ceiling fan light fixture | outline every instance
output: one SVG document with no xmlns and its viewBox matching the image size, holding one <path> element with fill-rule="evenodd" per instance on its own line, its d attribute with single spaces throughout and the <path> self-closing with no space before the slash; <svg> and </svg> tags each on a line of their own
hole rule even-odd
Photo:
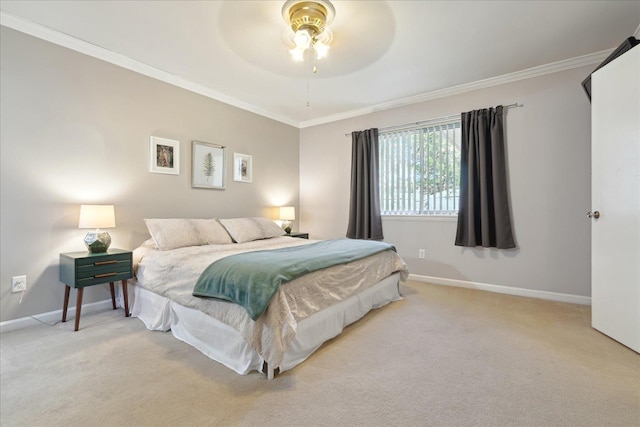
<svg viewBox="0 0 640 427">
<path fill-rule="evenodd" d="M 322 58 L 326 57 L 330 47 L 326 44 L 321 41 L 317 41 L 314 45 L 314 49 L 316 53 L 318 59 L 322 59 Z"/>
<path fill-rule="evenodd" d="M 294 40 L 297 49 L 305 50 L 310 47 L 312 41 L 312 37 L 306 29 L 301 29 L 303 30 L 299 30 L 295 33 Z"/>
<path fill-rule="evenodd" d="M 296 47 L 290 50 L 289 51 L 295 61 L 300 62 L 304 61 L 304 53 L 307 49 L 301 49 L 297 47 Z"/>
<path fill-rule="evenodd" d="M 283 18 L 287 25 L 289 37 L 296 47 L 289 51 L 295 60 L 299 61 L 304 60 L 304 53 L 307 49 L 312 48 L 317 59 L 323 58 L 327 55 L 329 48 L 329 44 L 332 38 L 332 34 L 327 26 L 332 22 L 335 15 L 335 10 L 332 4 L 327 0 L 287 0 L 283 6 L 282 11 Z"/>
</svg>

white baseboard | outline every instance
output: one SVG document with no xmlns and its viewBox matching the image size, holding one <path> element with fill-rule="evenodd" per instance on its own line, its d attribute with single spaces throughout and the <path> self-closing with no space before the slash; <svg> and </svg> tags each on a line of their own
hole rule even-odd
<svg viewBox="0 0 640 427">
<path fill-rule="evenodd" d="M 591 305 L 591 298 L 577 295 L 535 290 L 459 280 L 410 274 L 408 279 L 416 281 L 440 285 L 459 287 L 487 291 L 518 296 L 542 299 L 575 304 L 587 305 Z M 0 322 L 0 334 L 30 326 L 36 325 L 43 322 L 53 324 L 59 321 L 62 315 L 62 310 L 58 310 L 50 312 L 39 314 L 18 319 Z M 112 304 L 110 299 L 87 304 L 82 306 L 82 314 L 100 311 L 112 308 Z M 68 319 L 75 318 L 75 307 L 69 307 L 67 314 Z M 116 299 L 117 306 L 121 306 L 119 299 Z"/>
<path fill-rule="evenodd" d="M 591 305 L 591 297 L 569 294 L 520 288 L 498 285 L 451 279 L 410 274 L 408 279 L 439 285 L 452 286 L 486 291 L 512 295 L 549 300 L 560 302 L 584 305 Z"/>
<path fill-rule="evenodd" d="M 62 309 L 60 310 L 52 311 L 18 319 L 0 322 L 0 334 L 43 323 L 54 324 L 60 321 L 62 317 Z M 112 309 L 112 303 L 111 299 L 110 299 L 82 305 L 82 315 L 89 313 L 106 310 L 107 309 Z M 67 323 L 71 319 L 75 319 L 76 306 L 72 307 L 69 307 L 67 311 Z"/>
</svg>

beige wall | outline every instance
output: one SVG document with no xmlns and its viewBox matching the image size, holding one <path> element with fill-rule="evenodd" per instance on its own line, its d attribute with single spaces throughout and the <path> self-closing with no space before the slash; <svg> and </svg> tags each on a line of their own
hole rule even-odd
<svg viewBox="0 0 640 427">
<path fill-rule="evenodd" d="M 456 219 L 404 219 L 390 218 L 383 221 L 385 240 L 395 244 L 413 274 L 584 296 L 590 296 L 590 224 L 585 215 L 590 209 L 590 105 L 579 84 L 595 67 L 584 67 L 520 81 L 323 125 L 302 129 L 300 140 L 300 171 L 301 228 L 320 239 L 344 237 L 347 226 L 350 172 L 351 140 L 344 134 L 357 130 L 408 123 L 503 104 L 520 103 L 525 107 L 508 110 L 506 117 L 507 154 L 515 236 L 518 246 L 517 250 L 465 249 L 454 246 Z M 426 248 L 426 259 L 418 259 L 419 248 Z"/>
<path fill-rule="evenodd" d="M 584 214 L 590 209 L 590 109 L 579 83 L 594 67 L 585 67 L 300 130 L 137 74 L 3 27 L 1 37 L 1 115 L 0 190 L 1 321 L 62 309 L 63 286 L 58 280 L 58 253 L 83 249 L 84 231 L 76 228 L 80 203 L 112 203 L 116 205 L 117 227 L 111 231 L 114 247 L 134 248 L 148 236 L 142 219 L 146 217 L 219 217 L 270 215 L 274 205 L 288 204 L 300 207 L 299 228 L 317 239 L 344 237 L 347 225 L 351 146 L 345 132 L 406 123 L 489 106 L 519 102 L 525 107 L 507 111 L 506 127 L 513 220 L 518 249 L 511 251 L 454 247 L 455 220 L 384 219 L 385 240 L 394 243 L 414 274 L 586 296 L 590 295 L 590 230 Z M 228 170 L 226 191 L 192 189 L 190 183 L 192 139 L 227 145 L 227 166 L 230 170 L 233 151 L 253 155 L 254 183 L 234 183 Z M 177 176 L 148 173 L 149 136 L 153 135 L 181 141 L 181 174 Z M 27 274 L 29 291 L 20 305 L 20 294 L 10 294 L 11 276 Z M 87 289 L 85 303 L 109 298 L 105 287 Z M 418 248 L 426 249 L 427 259 L 417 259 Z"/>
<path fill-rule="evenodd" d="M 143 217 L 222 217 L 271 215 L 273 206 L 283 204 L 298 206 L 299 181 L 298 158 L 298 129 L 230 106 L 9 29 L 1 27 L 1 118 L 0 187 L 1 321 L 62 309 L 64 287 L 58 280 L 59 252 L 85 250 L 82 240 L 87 231 L 77 229 L 79 205 L 85 203 L 115 203 L 117 228 L 110 230 L 114 247 L 133 249 L 148 237 Z M 223 191 L 191 188 L 191 140 L 199 140 L 227 146 L 227 188 Z M 180 140 L 180 176 L 148 173 L 150 135 Z M 253 155 L 253 183 L 233 182 L 230 169 L 233 152 Z M 28 275 L 28 292 L 20 305 L 20 294 L 11 294 L 11 276 Z M 87 288 L 84 299 L 87 303 L 109 298 L 105 286 Z"/>
</svg>

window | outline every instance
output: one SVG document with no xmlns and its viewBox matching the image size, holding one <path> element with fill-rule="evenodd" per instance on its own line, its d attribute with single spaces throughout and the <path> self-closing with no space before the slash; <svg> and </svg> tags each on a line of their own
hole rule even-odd
<svg viewBox="0 0 640 427">
<path fill-rule="evenodd" d="M 380 184 L 381 208 L 382 215 L 457 215 L 459 200 L 461 123 L 460 118 L 454 120 L 446 121 L 379 133 Z"/>
</svg>

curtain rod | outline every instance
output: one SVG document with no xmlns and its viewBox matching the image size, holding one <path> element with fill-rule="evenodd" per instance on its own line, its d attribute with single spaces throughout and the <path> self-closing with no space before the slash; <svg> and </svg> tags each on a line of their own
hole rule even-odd
<svg viewBox="0 0 640 427">
<path fill-rule="evenodd" d="M 435 121 L 439 121 L 449 119 L 456 117 L 460 117 L 460 114 L 455 114 L 453 115 L 443 116 L 421 121 L 408 123 L 400 125 L 389 126 L 387 127 L 379 128 L 380 131 L 384 131 L 394 129 L 398 129 L 410 126 L 418 126 L 418 125 Z M 523 107 L 523 104 L 518 104 L 518 102 L 513 103 L 502 107 L 506 109 Z M 345 133 L 345 136 L 351 136 L 351 133 Z"/>
</svg>

